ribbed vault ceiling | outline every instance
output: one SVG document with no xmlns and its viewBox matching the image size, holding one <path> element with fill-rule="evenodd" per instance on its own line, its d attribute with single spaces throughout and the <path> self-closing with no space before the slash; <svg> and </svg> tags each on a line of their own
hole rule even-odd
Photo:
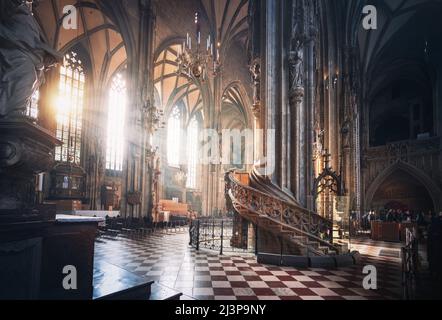
<svg viewBox="0 0 442 320">
<path fill-rule="evenodd" d="M 177 74 L 178 65 L 176 61 L 179 45 L 178 44 L 170 46 L 161 52 L 155 62 L 154 75 L 154 83 L 159 96 L 161 105 L 167 113 L 176 103 L 182 101 L 185 103 L 187 110 L 187 114 L 190 115 L 202 106 L 202 97 L 200 89 L 188 78 Z"/>
<path fill-rule="evenodd" d="M 362 24 L 360 24 L 358 36 L 362 64 L 365 72 L 370 68 L 372 63 L 378 61 L 383 52 L 383 51 L 388 44 L 407 23 L 412 23 L 416 13 L 423 9 L 436 3 L 434 0 L 422 0 L 418 1 L 414 0 L 389 0 L 387 1 L 377 1 L 376 5 L 378 12 L 378 30 L 370 31 L 363 29 Z"/>
<path fill-rule="evenodd" d="M 237 40 L 238 40 L 244 43 L 247 37 L 248 23 L 248 0 L 201 0 L 212 27 L 217 34 L 218 40 L 223 44 L 229 44 Z"/>
<path fill-rule="evenodd" d="M 114 73 L 117 69 L 126 63 L 127 57 L 126 51 L 122 37 L 117 28 L 103 12 L 97 4 L 95 0 L 83 1 L 77 2 L 78 14 L 78 30 L 66 30 L 61 23 L 63 15 L 63 8 L 67 5 L 72 5 L 73 1 L 69 0 L 41 0 L 35 11 L 35 15 L 37 20 L 41 26 L 49 43 L 57 50 L 63 53 L 67 51 L 72 47 L 81 42 L 88 51 L 91 59 L 94 79 L 101 79 L 100 83 L 105 83 Z"/>
</svg>

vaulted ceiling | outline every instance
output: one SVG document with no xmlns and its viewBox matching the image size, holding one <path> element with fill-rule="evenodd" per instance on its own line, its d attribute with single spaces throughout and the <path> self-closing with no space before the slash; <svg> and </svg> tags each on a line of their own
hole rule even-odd
<svg viewBox="0 0 442 320">
<path fill-rule="evenodd" d="M 239 90 L 236 86 L 230 86 L 226 91 L 223 96 L 222 100 L 221 121 L 221 125 L 223 129 L 227 128 L 232 129 L 240 129 L 242 130 L 248 127 L 248 116 L 245 110 L 245 105 L 243 99 Z"/>
<path fill-rule="evenodd" d="M 200 89 L 192 80 L 184 76 L 177 74 L 178 64 L 176 63 L 179 46 L 180 45 L 176 44 L 170 46 L 161 52 L 155 62 L 154 73 L 154 84 L 160 101 L 157 101 L 167 114 L 174 105 L 181 101 L 186 105 L 187 113 L 188 117 L 202 106 L 202 98 Z"/>
<path fill-rule="evenodd" d="M 115 72 L 119 68 L 126 63 L 127 57 L 126 51 L 122 37 L 116 25 L 104 14 L 96 0 L 82 1 L 77 3 L 78 25 L 78 29 L 65 29 L 62 24 L 63 14 L 63 8 L 68 5 L 72 5 L 72 0 L 41 0 L 38 6 L 35 10 L 35 16 L 43 30 L 48 42 L 57 50 L 64 53 L 73 47 L 81 43 L 90 55 L 93 78 L 99 80 L 95 83 L 107 83 L 107 81 Z"/>
<path fill-rule="evenodd" d="M 431 0 L 390 0 L 386 1 L 375 1 L 375 5 L 377 9 L 378 17 L 378 30 L 366 31 L 360 22 L 357 37 L 360 50 L 360 56 L 364 72 L 367 72 L 373 63 L 379 61 L 389 44 L 406 25 L 415 23 L 416 14 L 423 10 L 431 10 L 432 7 L 438 6 L 442 3 Z M 365 1 L 360 1 L 361 6 L 356 6 L 357 10 L 356 14 L 360 16 L 361 9 Z M 357 19 L 354 21 L 361 21 Z"/>
<path fill-rule="evenodd" d="M 229 45 L 238 40 L 245 44 L 248 33 L 248 0 L 201 0 L 213 30 L 216 34 L 218 40 L 223 44 Z"/>
</svg>

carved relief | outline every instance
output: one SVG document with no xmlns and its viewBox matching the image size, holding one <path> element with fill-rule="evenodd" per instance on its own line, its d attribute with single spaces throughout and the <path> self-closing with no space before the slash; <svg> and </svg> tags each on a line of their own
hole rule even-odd
<svg viewBox="0 0 442 320">
<path fill-rule="evenodd" d="M 435 169 L 433 164 L 432 157 L 437 155 L 441 152 L 440 147 L 440 138 L 434 138 L 423 141 L 413 141 L 393 143 L 383 146 L 370 148 L 364 151 L 363 164 L 365 180 L 365 186 L 367 189 L 382 172 L 396 163 L 400 162 L 407 163 L 426 173 L 429 176 L 439 185 L 441 185 L 440 180 L 434 174 Z"/>
<path fill-rule="evenodd" d="M 318 160 L 323 154 L 324 148 L 324 144 L 325 130 L 320 128 L 319 123 L 316 123 L 315 128 L 315 141 L 313 147 L 313 160 Z"/>
<path fill-rule="evenodd" d="M 311 10 L 303 8 L 306 4 L 300 1 L 294 3 L 292 18 L 293 23 L 292 28 L 292 35 L 291 46 L 288 59 L 289 65 L 289 93 L 292 103 L 302 103 L 304 96 L 304 54 L 305 44 L 308 40 L 305 31 L 311 29 L 309 24 L 310 20 L 306 15 Z"/>
<path fill-rule="evenodd" d="M 228 172 L 225 177 L 226 185 L 226 196 L 231 202 L 236 211 L 242 214 L 246 211 L 252 212 L 262 217 L 268 217 L 274 221 L 279 221 L 298 230 L 300 230 L 305 237 L 313 236 L 317 239 L 327 239 L 328 234 L 332 227 L 332 222 L 295 204 L 289 203 L 249 187 L 240 184 L 234 177 L 233 172 Z M 325 240 L 321 242 L 325 245 L 332 246 Z"/>
<path fill-rule="evenodd" d="M 261 68 L 260 61 L 259 59 L 255 59 L 252 64 L 250 68 L 251 75 L 252 79 L 253 95 L 253 102 L 252 111 L 255 117 L 255 118 L 259 119 L 260 118 L 261 108 L 261 96 L 260 92 L 261 88 Z"/>
</svg>

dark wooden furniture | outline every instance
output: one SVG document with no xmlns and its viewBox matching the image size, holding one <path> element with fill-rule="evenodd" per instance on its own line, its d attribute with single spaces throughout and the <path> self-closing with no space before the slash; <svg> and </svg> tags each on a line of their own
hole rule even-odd
<svg viewBox="0 0 442 320">
<path fill-rule="evenodd" d="M 372 240 L 384 241 L 399 242 L 406 242 L 406 229 L 412 229 L 417 227 L 416 223 L 410 222 L 406 222 L 402 223 L 392 222 L 372 221 L 371 226 L 371 236 Z"/>
<path fill-rule="evenodd" d="M 372 221 L 371 226 L 371 236 L 372 240 L 382 241 L 386 241 L 399 242 L 400 240 L 400 224 L 398 223 L 392 222 Z"/>
<path fill-rule="evenodd" d="M 93 288 L 93 265 L 95 236 L 97 232 L 97 223 L 78 218 L 74 221 L 69 221 L 65 219 L 62 221 L 46 220 L 0 223 L 0 299 L 12 300 L 21 299 L 92 300 Z M 63 280 L 66 275 L 62 273 L 65 266 L 74 266 L 77 271 L 77 290 L 66 290 L 63 286 Z"/>
<path fill-rule="evenodd" d="M 73 221 L 66 220 L 56 222 L 46 230 L 43 240 L 43 247 L 40 299 L 75 300 L 90 300 L 93 296 L 93 273 L 94 251 L 95 238 L 97 233 L 98 223 L 90 220 L 78 218 Z M 67 275 L 63 273 L 63 269 L 67 266 L 75 266 L 77 273 L 77 290 L 66 290 L 63 286 L 63 280 Z"/>
</svg>

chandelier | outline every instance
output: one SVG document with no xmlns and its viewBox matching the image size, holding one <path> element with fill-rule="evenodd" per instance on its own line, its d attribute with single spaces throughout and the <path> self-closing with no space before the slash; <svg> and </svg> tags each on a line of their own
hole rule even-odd
<svg viewBox="0 0 442 320">
<path fill-rule="evenodd" d="M 182 75 L 191 76 L 199 80 L 205 81 L 209 77 L 215 77 L 221 72 L 220 53 L 221 42 L 217 43 L 215 48 L 210 36 L 207 38 L 205 48 L 202 46 L 201 39 L 201 27 L 199 19 L 199 13 L 195 12 L 196 41 L 193 41 L 191 36 L 187 33 L 186 39 L 178 50 L 178 56 L 176 61 L 178 65 L 177 74 Z"/>
</svg>

